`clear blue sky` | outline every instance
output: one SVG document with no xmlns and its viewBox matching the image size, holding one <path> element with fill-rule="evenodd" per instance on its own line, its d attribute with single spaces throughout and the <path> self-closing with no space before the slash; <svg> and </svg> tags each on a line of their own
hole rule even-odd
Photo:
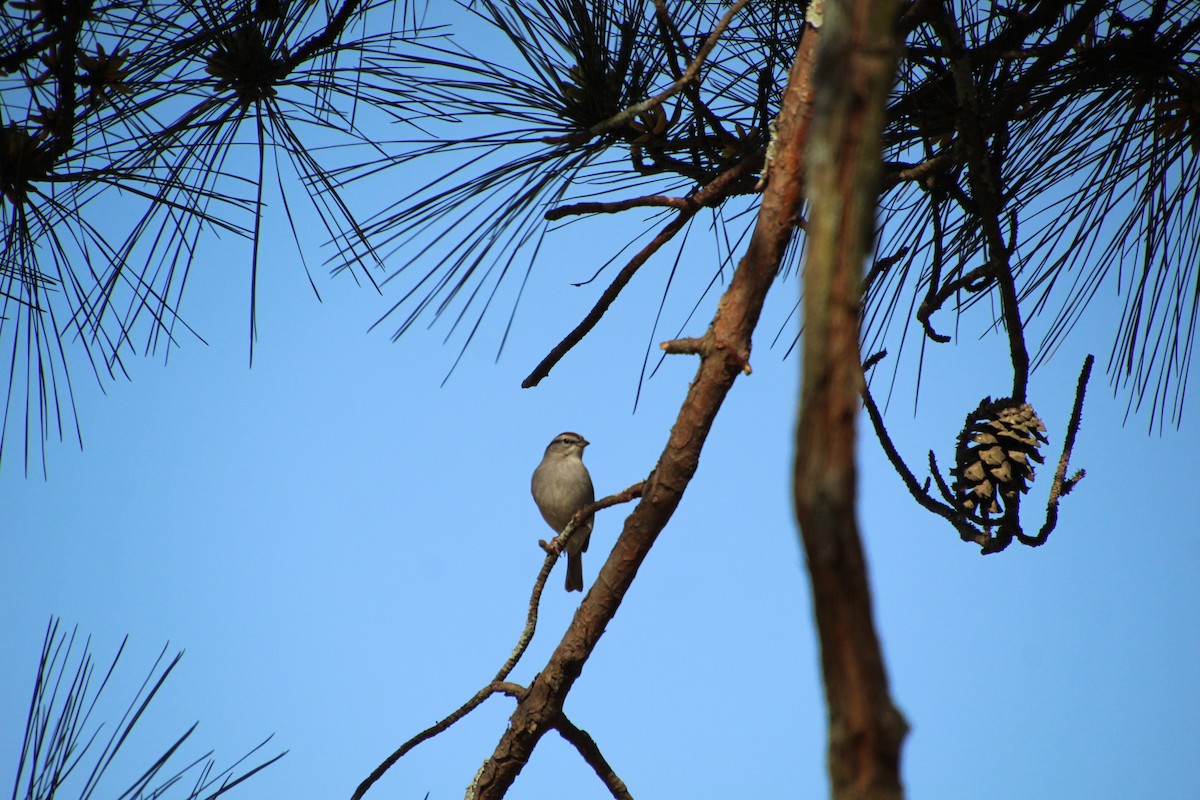
<svg viewBox="0 0 1200 800">
<path fill-rule="evenodd" d="M 600 495 L 644 479 L 660 452 L 696 364 L 688 357 L 671 358 L 632 405 L 645 344 L 671 336 L 696 298 L 687 286 L 667 305 L 663 333 L 650 330 L 670 261 L 651 262 L 593 335 L 533 391 L 519 381 L 591 304 L 595 289 L 573 289 L 610 255 L 613 228 L 571 226 L 540 256 L 504 357 L 492 364 L 505 304 L 444 388 L 438 386 L 457 352 L 437 327 L 393 343 L 366 329 L 396 297 L 317 277 L 325 302 L 316 303 L 290 246 L 272 247 L 260 274 L 260 335 L 253 369 L 247 369 L 247 250 L 238 242 L 207 242 L 195 267 L 184 314 L 210 344 L 185 339 L 166 368 L 154 359 L 132 361 L 133 380 L 97 389 L 80 370 L 76 383 L 86 447 L 51 446 L 48 480 L 24 478 L 15 459 L 0 474 L 0 776 L 12 774 L 42 634 L 52 613 L 89 635 L 102 662 L 128 632 L 132 645 L 111 700 L 124 700 L 166 640 L 187 653 L 135 739 L 125 769 L 198 719 L 191 756 L 213 746 L 225 764 L 271 733 L 289 756 L 232 795 L 247 798 L 344 798 L 400 742 L 455 709 L 494 674 L 516 641 L 548 533 L 529 496 L 528 479 L 548 439 L 564 429 L 578 430 L 593 443 L 585 456 Z M 1068 346 L 1032 378 L 1030 397 L 1050 429 L 1049 463 L 1057 458 L 1079 365 L 1088 350 L 1100 355 L 1073 464 L 1088 469 L 1047 546 L 981 557 L 943 522 L 916 507 L 864 429 L 861 516 L 894 696 L 914 728 L 903 753 L 909 796 L 933 800 L 1194 798 L 1200 790 L 1200 695 L 1192 671 L 1200 656 L 1200 527 L 1190 506 L 1198 432 L 1194 402 L 1180 431 L 1147 438 L 1143 417 L 1122 428 L 1124 401 L 1113 399 L 1103 372 L 1116 301 L 1102 296 Z M 790 312 L 799 288 L 794 278 L 775 287 L 756 344 L 753 375 L 739 380 L 714 427 L 697 476 L 566 703 L 638 798 L 820 796 L 826 792 L 824 709 L 805 571 L 790 508 L 788 484 L 798 362 L 768 345 Z M 968 317 L 955 344 L 928 353 L 924 392 L 914 416 L 909 378 L 902 378 L 887 418 L 914 467 L 931 446 L 947 464 L 963 418 L 984 394 L 1004 395 L 1008 373 L 961 367 L 1004 354 Z M 513 702 L 499 697 L 399 763 L 368 798 L 458 797 L 505 727 Z M 571 749 L 551 734 L 544 739 L 510 796 L 605 798 L 605 789 Z M 561 592 L 561 563 L 551 578 L 536 639 L 513 679 L 528 683 L 556 644 L 580 597 Z M 584 566 L 589 587 L 628 510 L 616 507 L 599 515 Z M 1025 511 L 1032 528 L 1048 487 L 1049 467 L 1039 473 Z M 710 296 L 684 334 L 700 335 L 713 310 Z M 287 242 L 285 225 L 275 219 L 274 241 Z"/>
</svg>

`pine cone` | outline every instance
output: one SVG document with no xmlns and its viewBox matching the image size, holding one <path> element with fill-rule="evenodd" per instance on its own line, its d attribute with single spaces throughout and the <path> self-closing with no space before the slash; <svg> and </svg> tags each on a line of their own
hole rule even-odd
<svg viewBox="0 0 1200 800">
<path fill-rule="evenodd" d="M 1007 398 L 994 401 L 986 397 L 975 410 L 969 414 L 958 440 L 953 490 L 956 501 L 962 510 L 987 517 L 1007 510 L 1018 495 L 1027 492 L 1034 475 L 1032 462 L 1043 463 L 1044 459 L 1039 450 L 1039 443 L 1046 443 L 1045 426 L 1028 403 L 1017 403 Z"/>
</svg>

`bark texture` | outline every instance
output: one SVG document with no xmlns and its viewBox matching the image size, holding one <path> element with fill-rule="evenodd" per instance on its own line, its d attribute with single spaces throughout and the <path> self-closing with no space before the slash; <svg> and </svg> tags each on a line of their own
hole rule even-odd
<svg viewBox="0 0 1200 800">
<path fill-rule="evenodd" d="M 900 775 L 900 748 L 908 726 L 890 698 L 886 668 L 873 620 L 869 580 L 856 517 L 856 421 L 863 378 L 859 349 L 860 274 L 873 239 L 875 213 L 880 183 L 880 136 L 884 121 L 884 101 L 896 69 L 898 5 L 890 0 L 846 0 L 826 3 L 814 80 L 816 89 L 812 128 L 807 152 L 808 246 L 804 280 L 803 360 L 794 481 L 796 512 L 811 579 L 829 721 L 828 763 L 835 800 L 893 800 L 904 796 Z"/>
</svg>

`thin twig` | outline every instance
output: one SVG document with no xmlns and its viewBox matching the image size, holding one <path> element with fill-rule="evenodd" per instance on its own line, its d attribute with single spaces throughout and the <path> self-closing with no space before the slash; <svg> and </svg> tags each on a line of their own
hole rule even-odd
<svg viewBox="0 0 1200 800">
<path fill-rule="evenodd" d="M 946 292 L 945 296 L 940 298 L 935 296 L 940 285 L 944 258 L 944 229 L 942 221 L 940 204 L 941 196 L 938 192 L 929 192 L 932 225 L 933 249 L 931 258 L 929 283 L 926 297 L 916 312 L 916 316 L 922 325 L 927 337 L 936 342 L 944 344 L 950 342 L 950 337 L 939 333 L 933 329 L 930 318 L 933 313 L 939 310 L 945 298 L 949 298 L 950 292 Z"/>
<path fill-rule="evenodd" d="M 945 173 L 958 160 L 953 152 L 938 154 L 914 165 L 888 165 L 898 167 L 884 175 L 884 191 L 888 190 L 901 183 L 913 181 L 923 182 L 930 176 Z"/>
<path fill-rule="evenodd" d="M 667 207 L 685 210 L 689 208 L 690 202 L 688 198 L 658 195 L 651 195 L 624 200 L 603 202 L 582 202 L 554 208 L 545 213 L 545 220 L 554 221 L 569 216 L 586 214 L 607 213 L 615 213 L 637 207 Z"/>
<path fill-rule="evenodd" d="M 946 483 L 940 471 L 934 451 L 931 448 L 928 452 L 928 458 L 930 473 L 942 496 L 946 503 L 953 506 L 954 502 L 953 495 L 950 488 Z"/>
<path fill-rule="evenodd" d="M 522 388 L 530 388 L 537 385 L 564 356 L 592 330 L 643 264 L 657 251 L 674 237 L 701 208 L 716 202 L 745 175 L 757 165 L 756 159 L 747 158 L 725 171 L 711 182 L 686 199 L 688 205 L 625 265 L 581 322 L 561 341 L 554 347 L 522 382 Z"/>
<path fill-rule="evenodd" d="M 876 259 L 872 264 L 863 279 L 860 295 L 867 298 L 875 281 L 880 277 L 886 274 L 889 270 L 903 259 L 909 252 L 909 246 L 901 246 L 896 252 L 888 256 Z M 865 362 L 863 366 L 864 371 L 870 367 Z M 876 356 L 882 357 L 887 351 L 883 351 Z"/>
<path fill-rule="evenodd" d="M 337 11 L 330 19 L 325 28 L 312 36 L 296 48 L 289 57 L 280 64 L 280 72 L 285 75 L 321 51 L 333 45 L 341 34 L 351 19 L 359 10 L 360 0 L 345 0 Z"/>
<path fill-rule="evenodd" d="M 507 682 L 493 682 L 482 688 L 471 698 L 450 715 L 412 737 L 402 745 L 386 759 L 365 779 L 359 785 L 352 796 L 352 800 L 360 800 L 371 787 L 402 757 L 418 745 L 444 731 L 479 706 L 489 697 L 495 694 L 504 694 L 520 698 L 524 696 L 526 689 Z"/>
<path fill-rule="evenodd" d="M 561 554 L 565 548 L 567 543 L 583 521 L 593 516 L 595 512 L 615 505 L 624 503 L 640 497 L 646 481 L 640 481 L 624 490 L 582 507 L 575 512 L 562 532 L 549 542 L 539 540 L 539 545 L 545 552 L 557 555 Z"/>
<path fill-rule="evenodd" d="M 880 411 L 870 392 L 868 384 L 864 380 L 861 390 L 862 400 L 877 437 L 888 459 L 918 504 L 950 522 L 964 540 L 974 541 L 979 532 L 962 519 L 961 513 L 952 507 L 936 500 L 924 489 L 898 451 L 887 430 Z M 866 360 L 870 363 L 875 364 L 882 356 L 875 354 Z"/>
<path fill-rule="evenodd" d="M 1083 478 L 1085 473 L 1081 470 L 1067 480 L 1066 473 L 1081 422 L 1083 401 L 1095 357 L 1089 354 L 1085 359 L 1077 384 L 1075 401 L 1065 437 L 1064 444 L 1047 503 L 1046 519 L 1038 534 L 1033 537 L 1018 534 L 1018 539 L 1023 544 L 1030 546 L 1039 546 L 1045 543 L 1056 525 L 1058 516 L 1058 502 L 1061 497 L 1071 491 L 1076 483 Z"/>
<path fill-rule="evenodd" d="M 566 741 L 573 745 L 583 758 L 593 769 L 609 790 L 613 797 L 619 800 L 634 800 L 627 787 L 615 772 L 604 757 L 592 737 L 585 731 L 574 725 L 563 713 L 552 725 Z"/>
</svg>

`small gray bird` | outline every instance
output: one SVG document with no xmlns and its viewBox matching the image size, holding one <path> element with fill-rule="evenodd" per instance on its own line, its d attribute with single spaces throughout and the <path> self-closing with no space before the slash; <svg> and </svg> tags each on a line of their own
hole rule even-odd
<svg viewBox="0 0 1200 800">
<path fill-rule="evenodd" d="M 544 519 L 556 534 L 561 533 L 577 510 L 594 502 L 594 489 L 589 473 L 582 460 L 583 450 L 590 443 L 577 433 L 565 432 L 555 437 L 546 448 L 543 458 L 533 474 L 531 484 L 533 498 Z M 582 553 L 587 550 L 594 517 L 588 516 L 570 537 L 566 546 L 568 560 L 565 587 L 567 591 L 583 591 Z"/>
</svg>

